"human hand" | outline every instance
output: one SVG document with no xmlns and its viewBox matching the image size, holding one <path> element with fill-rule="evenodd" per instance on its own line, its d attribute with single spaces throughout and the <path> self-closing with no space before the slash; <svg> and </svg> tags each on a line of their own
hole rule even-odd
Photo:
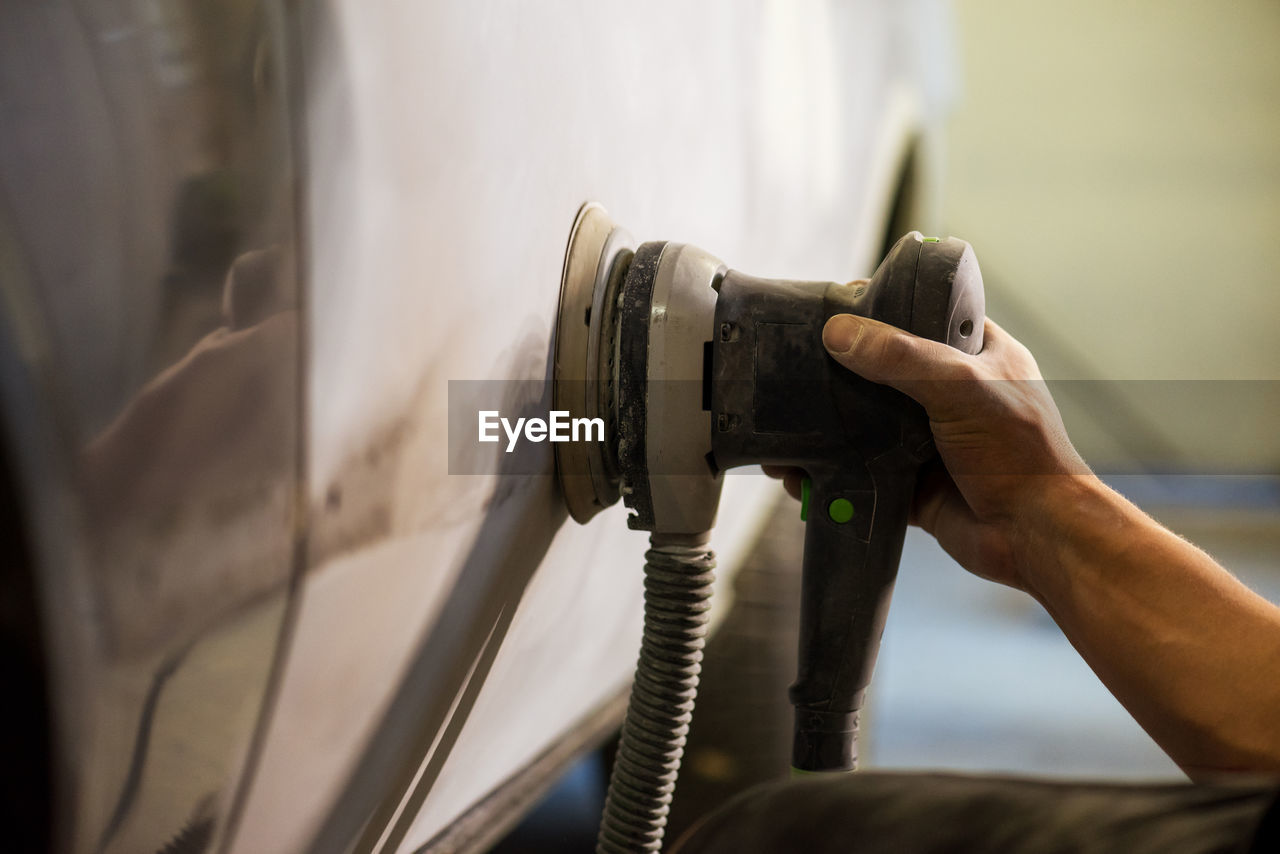
<svg viewBox="0 0 1280 854">
<path fill-rule="evenodd" d="M 830 317 L 823 331 L 823 342 L 834 359 L 869 380 L 891 386 L 918 401 L 927 411 L 941 464 L 927 465 L 920 475 L 910 521 L 932 534 L 960 564 L 977 575 L 1034 593 L 1020 567 L 1037 515 L 1047 511 L 1047 504 L 1072 502 L 1078 476 L 1090 477 L 1089 470 L 1070 443 L 1056 407 L 1029 350 L 987 318 L 982 352 L 971 356 L 942 343 L 920 338 L 890 325 L 850 315 Z M 789 494 L 799 496 L 802 471 L 766 466 L 766 473 L 783 479 Z"/>
<path fill-rule="evenodd" d="M 1246 587 L 1206 554 L 1161 526 L 1093 476 L 1068 440 L 1061 418 L 1029 351 L 988 318 L 983 351 L 973 356 L 875 321 L 840 314 L 828 320 L 822 336 L 831 358 L 870 381 L 886 384 L 917 400 L 926 410 L 940 459 L 920 472 L 911 521 L 930 532 L 960 564 L 977 575 L 1024 590 L 1039 600 L 1101 680 L 1160 746 L 1194 779 L 1241 772 L 1276 775 L 1280 770 L 1280 742 L 1274 722 L 1280 709 L 1280 691 L 1273 680 L 1255 678 L 1274 669 L 1280 644 L 1280 609 Z M 786 477 L 789 491 L 799 492 L 800 474 L 775 468 L 769 473 Z"/>
</svg>

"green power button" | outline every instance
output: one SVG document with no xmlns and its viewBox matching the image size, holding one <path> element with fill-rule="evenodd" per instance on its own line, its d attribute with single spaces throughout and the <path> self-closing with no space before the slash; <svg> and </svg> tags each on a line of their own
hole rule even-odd
<svg viewBox="0 0 1280 854">
<path fill-rule="evenodd" d="M 854 518 L 854 506 L 850 500 L 843 498 L 838 498 L 830 502 L 827 509 L 829 518 L 840 525 L 848 522 Z"/>
</svg>

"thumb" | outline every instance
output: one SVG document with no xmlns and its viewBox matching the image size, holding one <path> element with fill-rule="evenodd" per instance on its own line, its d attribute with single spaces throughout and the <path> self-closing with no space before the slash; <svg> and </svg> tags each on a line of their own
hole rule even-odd
<svg viewBox="0 0 1280 854">
<path fill-rule="evenodd" d="M 870 319 L 841 313 L 828 319 L 823 330 L 823 342 L 830 355 L 838 362 L 866 379 L 893 387 L 918 401 L 932 414 L 949 403 L 955 383 L 942 381 L 962 379 L 971 375 L 968 362 L 971 357 L 943 343 L 918 337 L 894 326 Z"/>
</svg>

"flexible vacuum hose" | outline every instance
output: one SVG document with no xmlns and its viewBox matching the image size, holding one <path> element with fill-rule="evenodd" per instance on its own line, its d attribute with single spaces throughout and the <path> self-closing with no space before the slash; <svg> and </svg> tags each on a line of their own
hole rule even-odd
<svg viewBox="0 0 1280 854">
<path fill-rule="evenodd" d="M 597 854 L 630 854 L 660 850 L 697 692 L 715 564 L 713 552 L 706 547 L 708 535 L 666 535 L 654 533 L 645 557 L 645 620 L 640 654 L 607 796 L 597 846 Z"/>
</svg>

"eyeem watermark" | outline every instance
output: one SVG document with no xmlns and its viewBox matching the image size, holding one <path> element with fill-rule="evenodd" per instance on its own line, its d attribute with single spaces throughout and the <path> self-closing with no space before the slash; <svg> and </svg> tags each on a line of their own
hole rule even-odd
<svg viewBox="0 0 1280 854">
<path fill-rule="evenodd" d="M 1082 448 L 1095 474 L 1188 477 L 1188 482 L 1208 484 L 1207 476 L 1219 477 L 1212 486 L 1204 486 L 1203 501 L 1219 500 L 1216 496 L 1248 495 L 1249 506 L 1280 507 L 1280 461 L 1275 454 L 1275 437 L 1280 436 L 1280 380 L 1043 380 L 1060 407 L 1069 430 L 1078 422 L 1092 426 L 1086 437 L 1097 449 Z M 565 384 L 555 394 L 547 380 L 448 380 L 447 462 L 449 475 L 551 476 L 555 472 L 555 451 L 566 450 L 552 442 L 600 442 L 621 441 L 598 419 L 576 418 L 590 410 L 578 409 L 570 401 L 589 399 L 600 391 L 593 383 Z M 1020 399 L 1025 397 L 1017 388 L 1024 380 L 941 381 L 956 384 L 955 398 L 983 399 L 985 395 L 1005 392 Z M 959 474 L 1043 474 L 1032 455 L 1010 455 L 1003 471 L 983 470 Z M 646 388 L 649 397 L 659 391 L 700 400 L 704 391 L 702 380 L 667 380 L 664 383 L 686 384 L 662 389 L 652 383 Z M 683 471 L 683 463 L 668 463 L 659 455 L 648 461 L 652 474 L 705 474 L 705 467 L 698 471 Z M 720 430 L 719 416 L 740 414 L 718 410 L 713 396 L 705 425 L 696 429 Z M 799 382 L 794 389 L 797 398 L 831 393 L 823 383 L 808 387 Z M 1217 444 L 1196 437 L 1230 436 L 1232 441 Z M 438 413 L 433 397 L 428 416 Z M 1223 496 L 1222 502 L 1246 500 Z M 728 469 L 728 474 L 756 469 Z M 1195 417 L 1186 418 L 1189 403 Z M 732 418 L 726 417 L 726 426 L 735 427 Z M 751 378 L 723 382 L 753 382 Z"/>
<path fill-rule="evenodd" d="M 506 453 L 513 452 L 522 433 L 527 441 L 537 443 L 544 441 L 557 442 L 604 441 L 605 427 L 603 418 L 571 418 L 568 410 L 550 410 L 548 419 L 533 417 L 516 419 L 514 424 L 495 410 L 480 410 L 478 414 L 478 441 L 484 443 L 496 443 L 500 441 L 499 426 L 507 438 Z"/>
</svg>

